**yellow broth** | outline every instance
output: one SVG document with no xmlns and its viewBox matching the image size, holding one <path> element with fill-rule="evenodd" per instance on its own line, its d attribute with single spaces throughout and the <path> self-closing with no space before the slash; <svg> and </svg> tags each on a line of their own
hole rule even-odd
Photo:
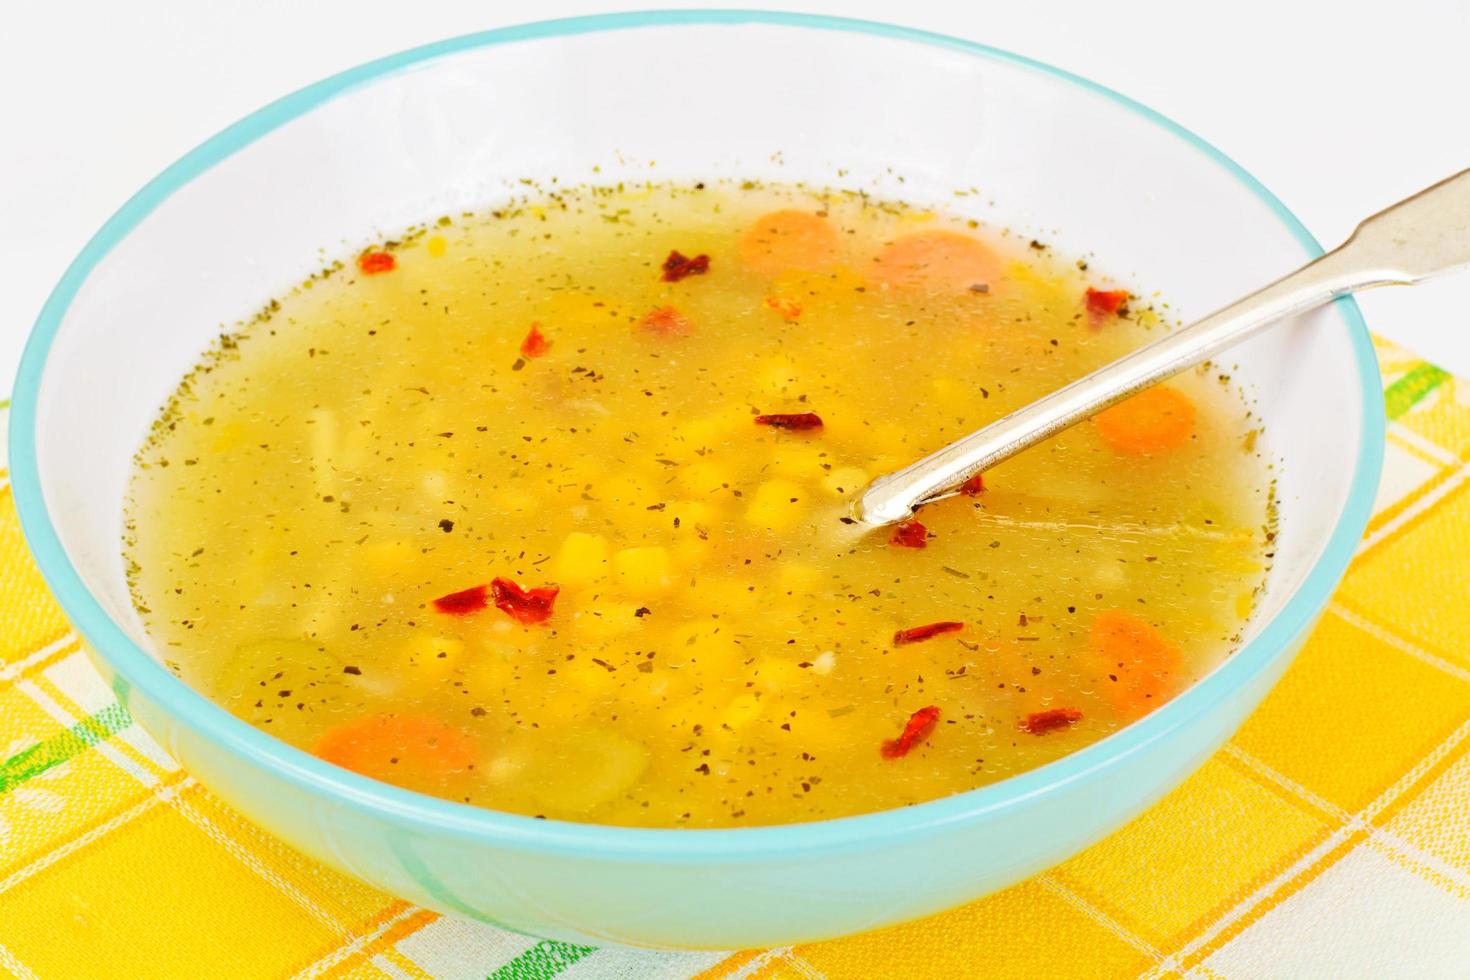
<svg viewBox="0 0 1470 980">
<path fill-rule="evenodd" d="M 1163 328 L 1153 309 L 1043 245 L 961 219 L 852 195 L 784 187 L 714 184 L 541 191 L 494 212 L 445 218 L 316 275 L 223 339 L 176 391 L 139 455 L 127 512 L 126 555 L 138 610 L 171 669 L 241 718 L 326 759 L 418 791 L 516 813 L 620 825 L 710 827 L 796 822 L 887 809 L 977 787 L 1048 762 L 1117 730 L 1213 668 L 1237 640 L 1270 556 L 1270 481 L 1250 412 L 1214 368 L 1169 381 L 1167 395 L 1078 427 L 984 475 L 984 489 L 924 508 L 901 545 L 843 522 L 855 494 L 869 481 L 1148 341 Z M 503 583 L 556 592 L 544 621 L 522 623 Z M 810 414 L 820 428 L 777 428 L 764 416 Z M 936 623 L 950 630 L 906 644 L 899 632 Z"/>
</svg>

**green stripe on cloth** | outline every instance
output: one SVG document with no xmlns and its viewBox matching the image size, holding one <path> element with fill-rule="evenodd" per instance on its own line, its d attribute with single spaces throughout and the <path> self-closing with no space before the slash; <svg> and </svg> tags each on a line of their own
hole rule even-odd
<svg viewBox="0 0 1470 980">
<path fill-rule="evenodd" d="M 1393 382 L 1385 391 L 1385 405 L 1387 417 L 1392 420 L 1401 416 L 1451 376 L 1439 367 L 1428 363 L 1420 363 Z"/>
<path fill-rule="evenodd" d="M 20 751 L 0 763 L 0 795 L 52 768 L 65 762 L 99 742 L 130 726 L 134 721 L 121 703 L 114 703 L 63 732 Z"/>
<path fill-rule="evenodd" d="M 547 980 L 558 975 L 568 967 L 596 951 L 595 947 L 580 946 L 549 940 L 539 943 L 493 972 L 486 980 Z"/>
</svg>

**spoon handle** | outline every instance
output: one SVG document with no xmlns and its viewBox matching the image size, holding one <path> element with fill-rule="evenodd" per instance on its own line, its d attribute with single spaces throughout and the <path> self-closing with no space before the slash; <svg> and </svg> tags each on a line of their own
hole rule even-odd
<svg viewBox="0 0 1470 980">
<path fill-rule="evenodd" d="M 908 518 L 917 506 L 949 496 L 967 479 L 1161 381 L 1209 359 L 1285 317 L 1317 307 L 1346 293 L 1378 285 L 1411 284 L 1470 265 L 1470 173 L 1468 169 L 1363 221 L 1345 243 L 1264 288 L 1099 369 L 897 471 L 874 480 L 855 503 L 853 516 L 862 524 L 879 526 Z"/>
</svg>

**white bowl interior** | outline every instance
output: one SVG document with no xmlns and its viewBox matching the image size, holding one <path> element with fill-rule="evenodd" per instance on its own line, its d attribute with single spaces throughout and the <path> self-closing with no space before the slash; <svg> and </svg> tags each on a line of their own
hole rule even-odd
<svg viewBox="0 0 1470 980">
<path fill-rule="evenodd" d="M 1148 293 L 1157 288 L 1184 318 L 1200 315 L 1299 264 L 1308 252 L 1263 199 L 1196 147 L 1102 93 L 1071 88 L 1030 66 L 912 42 L 830 31 L 814 46 L 811 28 L 753 24 L 683 26 L 674 45 L 665 29 L 586 34 L 464 50 L 346 91 L 240 149 L 164 200 L 95 267 L 65 314 L 41 382 L 37 436 L 41 487 L 65 550 L 93 595 L 142 647 L 152 648 L 130 604 L 120 552 L 121 510 L 133 454 L 170 391 L 216 335 L 330 259 L 415 221 L 490 204 L 515 190 L 517 177 L 573 183 L 750 176 L 865 189 L 877 195 L 938 203 L 1096 257 L 1097 266 Z M 1348 495 L 1364 419 L 1349 328 L 1339 312 L 1325 311 L 1269 332 L 1225 357 L 1265 418 L 1267 446 L 1287 464 L 1278 472 L 1281 536 L 1267 591 L 1253 618 L 1251 634 L 1286 602 L 1321 551 Z M 754 71 L 747 53 L 757 44 L 764 55 Z"/>
</svg>

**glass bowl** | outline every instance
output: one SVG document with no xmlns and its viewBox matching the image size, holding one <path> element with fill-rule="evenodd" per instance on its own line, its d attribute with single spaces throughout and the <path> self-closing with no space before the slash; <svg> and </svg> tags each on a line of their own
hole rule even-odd
<svg viewBox="0 0 1470 980">
<path fill-rule="evenodd" d="M 123 205 L 67 270 L 33 330 L 15 387 L 10 440 L 14 496 L 39 566 L 123 704 L 198 779 L 250 818 L 308 854 L 418 904 L 546 937 L 671 948 L 730 948 L 792 943 L 859 931 L 939 911 L 1003 887 L 1067 857 L 1127 821 L 1183 779 L 1233 732 L 1291 660 L 1344 570 L 1369 515 L 1381 461 L 1382 399 L 1369 338 L 1350 299 L 1257 338 L 1223 359 L 1254 398 L 1279 467 L 1280 532 L 1275 565 L 1241 648 L 1209 676 L 1141 721 L 1052 764 L 983 788 L 901 809 L 817 823 L 730 830 L 642 830 L 531 819 L 421 796 L 332 767 L 243 723 L 187 687 L 162 666 L 129 601 L 120 549 L 121 505 L 131 460 L 159 406 L 216 333 L 336 255 L 423 218 L 495 202 L 525 177 L 568 183 L 756 177 L 838 186 L 951 207 L 1083 253 L 1126 281 L 1161 290 L 1182 317 L 1198 316 L 1320 252 L 1301 224 L 1253 178 L 1203 141 L 1144 107 L 1079 77 L 982 45 L 890 26 L 793 14 L 671 11 L 584 18 L 475 34 L 392 56 L 320 82 L 255 112 L 185 156 Z"/>
</svg>

